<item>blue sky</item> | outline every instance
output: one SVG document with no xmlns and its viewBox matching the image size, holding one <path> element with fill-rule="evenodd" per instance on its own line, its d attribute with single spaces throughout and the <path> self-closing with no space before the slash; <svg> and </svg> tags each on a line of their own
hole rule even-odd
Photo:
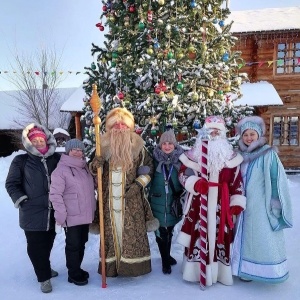
<svg viewBox="0 0 300 300">
<path fill-rule="evenodd" d="M 79 72 L 83 72 L 84 66 L 89 66 L 93 60 L 90 51 L 92 42 L 101 46 L 105 35 L 94 26 L 99 20 L 103 5 L 100 0 L 79 0 L 75 1 L 65 0 L 52 0 L 48 1 L 42 0 L 6 0 L 1 2 L 0 19 L 0 72 L 0 90 L 12 89 L 5 79 L 6 75 L 2 73 L 5 70 L 12 72 L 9 62 L 13 61 L 13 54 L 16 50 L 20 53 L 27 55 L 35 54 L 37 50 L 43 47 L 51 48 L 55 46 L 56 52 L 62 55 L 61 62 L 61 69 L 66 75 L 68 71 Z M 300 0 L 230 0 L 230 10 L 241 10 L 256 9 L 270 7 L 279 7 L 300 6 Z M 60 87 L 76 87 L 81 85 L 86 76 L 82 74 L 77 75 L 70 74 Z"/>
</svg>

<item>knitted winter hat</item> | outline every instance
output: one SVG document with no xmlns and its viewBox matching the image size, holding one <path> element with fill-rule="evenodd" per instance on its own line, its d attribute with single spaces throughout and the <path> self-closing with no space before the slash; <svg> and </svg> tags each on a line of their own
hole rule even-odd
<svg viewBox="0 0 300 300">
<path fill-rule="evenodd" d="M 31 129 L 30 128 L 28 135 L 28 137 L 30 141 L 35 138 L 37 137 L 41 137 L 42 138 L 46 141 L 47 141 L 47 137 L 45 133 L 42 129 L 35 127 Z"/>
<path fill-rule="evenodd" d="M 160 147 L 163 143 L 168 142 L 174 144 L 176 147 L 177 143 L 176 138 L 173 130 L 171 129 L 169 130 L 164 132 L 161 136 L 159 142 Z"/>
<path fill-rule="evenodd" d="M 249 129 L 254 130 L 258 133 L 259 138 L 265 134 L 265 126 L 264 122 L 262 118 L 257 116 L 249 116 L 251 117 L 246 117 L 239 121 L 236 128 L 237 132 L 237 134 L 242 135 L 243 135 L 244 132 Z"/>
<path fill-rule="evenodd" d="M 77 139 L 72 139 L 68 141 L 67 141 L 65 145 L 65 150 L 66 154 L 70 154 L 69 153 L 71 150 L 77 148 L 75 149 L 80 149 L 84 151 L 85 147 L 83 142 Z"/>
<path fill-rule="evenodd" d="M 107 114 L 106 119 L 106 131 L 110 131 L 117 122 L 121 122 L 124 123 L 132 132 L 134 129 L 134 124 L 135 124 L 133 115 L 125 108 L 118 108 L 120 107 L 113 109 Z"/>
<path fill-rule="evenodd" d="M 205 119 L 205 127 L 211 129 L 218 129 L 225 132 L 226 130 L 224 119 L 219 116 L 210 116 Z"/>
</svg>

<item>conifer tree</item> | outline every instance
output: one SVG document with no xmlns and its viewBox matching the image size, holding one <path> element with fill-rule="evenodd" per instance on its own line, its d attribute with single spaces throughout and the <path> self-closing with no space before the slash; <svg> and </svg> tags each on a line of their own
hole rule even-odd
<svg viewBox="0 0 300 300">
<path fill-rule="evenodd" d="M 252 107 L 234 107 L 233 103 L 240 94 L 240 86 L 247 75 L 238 72 L 243 63 L 240 57 L 240 53 L 231 51 L 237 39 L 229 32 L 232 24 L 225 21 L 230 13 L 227 1 L 215 0 L 104 0 L 100 22 L 96 24 L 101 34 L 106 27 L 104 47 L 92 44 L 92 54 L 96 61 L 86 68 L 89 79 L 84 84 L 86 92 L 90 95 L 93 83 L 97 83 L 99 95 L 102 101 L 100 116 L 104 125 L 106 113 L 116 106 L 125 107 L 133 113 L 137 125 L 136 132 L 141 135 L 150 149 L 161 133 L 169 127 L 173 127 L 179 139 L 188 144 L 192 142 L 198 128 L 202 127 L 205 117 L 211 115 L 220 115 L 224 117 L 228 130 L 232 132 L 233 127 L 241 117 L 252 114 Z M 87 98 L 84 117 L 87 125 L 85 131 L 86 139 L 92 148 L 95 140 L 93 135 L 92 112 Z"/>
</svg>

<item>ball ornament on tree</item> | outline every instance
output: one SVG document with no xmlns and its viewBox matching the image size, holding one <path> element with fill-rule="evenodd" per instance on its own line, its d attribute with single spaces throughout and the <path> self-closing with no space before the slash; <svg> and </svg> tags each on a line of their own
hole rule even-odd
<svg viewBox="0 0 300 300">
<path fill-rule="evenodd" d="M 154 51 L 152 47 L 148 47 L 150 48 L 147 48 L 147 54 L 149 55 L 153 55 Z"/>
<path fill-rule="evenodd" d="M 197 6 L 197 4 L 195 0 L 192 0 L 190 3 L 190 7 L 192 8 L 196 8 Z"/>
<path fill-rule="evenodd" d="M 128 10 L 130 13 L 134 13 L 136 10 L 135 6 L 134 5 L 130 5 L 128 9 Z"/>
<path fill-rule="evenodd" d="M 177 87 L 177 90 L 182 91 L 184 87 L 183 83 L 180 81 L 177 83 L 176 89 Z"/>
<path fill-rule="evenodd" d="M 193 123 L 193 128 L 196 129 L 200 129 L 201 128 L 201 124 L 199 119 L 195 119 Z"/>
<path fill-rule="evenodd" d="M 119 92 L 117 95 L 120 100 L 123 100 L 124 98 L 124 93 L 123 92 Z"/>
<path fill-rule="evenodd" d="M 154 125 L 151 129 L 151 133 L 154 137 L 157 133 L 157 130 L 155 126 Z"/>
<path fill-rule="evenodd" d="M 91 67 L 92 70 L 96 70 L 96 66 L 94 62 L 92 62 Z"/>
<path fill-rule="evenodd" d="M 138 25 L 138 29 L 142 31 L 143 30 L 145 29 L 145 23 L 142 21 L 140 21 Z"/>
</svg>

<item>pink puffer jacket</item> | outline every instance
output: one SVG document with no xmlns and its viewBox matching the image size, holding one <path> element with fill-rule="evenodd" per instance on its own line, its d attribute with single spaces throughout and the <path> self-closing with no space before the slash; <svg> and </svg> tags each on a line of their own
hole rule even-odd
<svg viewBox="0 0 300 300">
<path fill-rule="evenodd" d="M 69 227 L 77 225 L 92 223 L 96 207 L 96 203 L 93 177 L 89 171 L 85 160 L 83 160 L 63 154 L 56 168 L 51 175 L 50 198 L 55 211 L 55 215 L 56 223 L 65 227 Z"/>
</svg>

